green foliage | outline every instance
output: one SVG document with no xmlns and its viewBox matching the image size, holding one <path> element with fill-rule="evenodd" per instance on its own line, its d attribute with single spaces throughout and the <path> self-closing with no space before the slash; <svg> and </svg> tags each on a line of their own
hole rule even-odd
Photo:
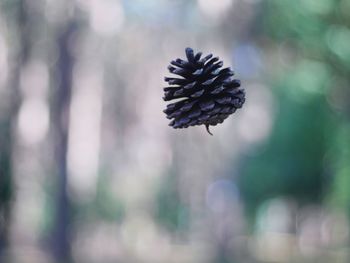
<svg viewBox="0 0 350 263">
<path fill-rule="evenodd" d="M 166 176 L 158 189 L 158 193 L 156 196 L 156 216 L 157 222 L 163 226 L 167 229 L 174 232 L 179 232 L 184 231 L 188 229 L 189 221 L 189 209 L 185 203 L 181 201 L 178 187 L 177 186 L 176 178 L 175 174 L 171 174 Z"/>
<path fill-rule="evenodd" d="M 110 182 L 109 177 L 104 174 L 100 174 L 99 179 L 98 177 L 97 191 L 95 199 L 92 203 L 90 208 L 93 212 L 96 208 L 96 214 L 102 219 L 108 221 L 120 221 L 124 218 L 125 212 L 125 207 L 122 201 L 116 197 L 112 194 L 113 192 L 111 188 L 112 184 Z"/>
<path fill-rule="evenodd" d="M 324 191 L 323 163 L 324 155 L 327 149 L 327 128 L 329 115 L 327 107 L 322 96 L 314 96 L 306 105 L 293 100 L 286 94 L 282 94 L 279 99 L 280 103 L 279 113 L 269 141 L 266 146 L 266 148 L 257 155 L 248 158 L 246 165 L 240 180 L 241 187 L 250 209 L 254 209 L 263 201 L 270 198 L 282 195 L 287 196 L 292 196 L 301 202 L 308 201 L 319 201 Z"/>
<path fill-rule="evenodd" d="M 349 162 L 350 158 L 350 125 L 348 124 L 340 127 L 337 131 L 337 133 L 334 141 L 335 155 L 333 158 L 334 159 L 335 171 L 333 187 L 332 191 L 330 195 L 330 204 L 340 208 L 346 209 L 350 214 L 350 193 L 349 189 L 350 181 L 350 166 Z"/>
<path fill-rule="evenodd" d="M 340 78 L 347 88 L 350 83 L 349 73 L 350 69 L 350 32 L 349 28 L 350 22 L 348 14 L 344 10 L 350 10 L 350 5 L 344 1 L 333 0 L 319 1 L 305 0 L 289 1 L 269 0 L 264 3 L 264 32 L 273 42 L 276 47 L 285 41 L 292 43 L 296 48 L 299 55 L 294 65 L 290 64 L 280 76 L 275 76 L 281 80 L 274 83 L 271 88 L 275 93 L 279 106 L 273 131 L 263 150 L 253 157 L 247 157 L 245 167 L 240 178 L 240 183 L 243 195 L 247 201 L 248 211 L 254 214 L 256 207 L 269 198 L 277 196 L 290 196 L 301 202 L 319 202 L 326 201 L 322 197 L 329 196 L 334 203 L 349 210 L 350 192 L 347 186 L 350 184 L 350 170 L 349 141 L 349 125 L 346 115 L 350 104 L 339 106 L 340 112 L 336 112 L 329 103 L 329 99 L 335 91 L 342 96 L 346 95 L 346 88 L 339 88 L 334 83 L 334 78 Z M 325 157 L 332 152 L 332 164 L 325 165 Z M 277 63 L 275 69 L 280 67 Z"/>
</svg>

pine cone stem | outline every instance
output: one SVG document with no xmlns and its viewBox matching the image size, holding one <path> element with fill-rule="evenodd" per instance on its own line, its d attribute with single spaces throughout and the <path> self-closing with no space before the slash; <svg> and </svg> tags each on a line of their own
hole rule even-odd
<svg viewBox="0 0 350 263">
<path fill-rule="evenodd" d="M 205 126 L 208 133 L 213 136 L 214 135 L 210 132 L 209 128 L 209 124 L 206 124 Z"/>
</svg>

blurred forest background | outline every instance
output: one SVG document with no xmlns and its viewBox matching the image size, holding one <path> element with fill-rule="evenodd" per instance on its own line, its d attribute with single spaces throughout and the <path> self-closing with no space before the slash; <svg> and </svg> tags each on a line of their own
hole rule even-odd
<svg viewBox="0 0 350 263">
<path fill-rule="evenodd" d="M 179 263 L 247 263 L 270 262 L 306 263 L 350 262 L 349 216 L 350 208 L 350 0 L 60 0 L 0 0 L 0 263 L 80 262 L 89 263 L 129 262 L 154 263 L 174 262 Z M 225 66 L 232 66 L 247 94 L 247 101 L 243 108 L 220 125 L 213 128 L 214 137 L 207 134 L 203 126 L 176 131 L 167 126 L 162 98 L 168 64 L 173 58 L 184 57 L 184 49 L 189 46 L 205 53 L 213 53 L 223 59 Z"/>
</svg>

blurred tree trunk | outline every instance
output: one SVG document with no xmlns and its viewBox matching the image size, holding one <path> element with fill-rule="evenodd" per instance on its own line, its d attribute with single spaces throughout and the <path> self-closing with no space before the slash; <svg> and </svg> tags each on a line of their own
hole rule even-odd
<svg viewBox="0 0 350 263">
<path fill-rule="evenodd" d="M 14 135 L 13 128 L 16 126 L 12 124 L 16 119 L 16 117 L 20 103 L 19 84 L 21 69 L 28 59 L 30 50 L 30 25 L 28 25 L 28 17 L 26 5 L 26 0 L 20 0 L 8 18 L 10 31 L 12 28 L 16 33 L 14 37 L 9 40 L 11 46 L 12 45 L 9 62 L 9 67 L 11 71 L 9 75 L 7 87 L 9 91 L 8 95 L 9 107 L 7 108 L 5 114 L 3 111 L 0 121 L 0 259 L 5 255 L 3 255 L 9 245 L 8 238 L 11 220 L 11 203 L 14 194 L 13 189 L 12 160 L 12 153 L 14 142 Z"/>
<path fill-rule="evenodd" d="M 75 30 L 75 26 L 74 22 L 68 22 L 61 31 L 57 39 L 58 51 L 59 58 L 55 68 L 55 80 L 58 80 L 57 89 L 54 97 L 53 112 L 52 112 L 55 137 L 55 154 L 56 166 L 55 168 L 57 177 L 56 180 L 55 213 L 52 241 L 52 249 L 53 255 L 57 262 L 69 262 L 71 258 L 70 255 L 69 221 L 69 200 L 67 192 L 67 180 L 68 176 L 67 165 L 67 150 L 68 142 L 69 120 L 69 110 L 71 97 L 72 83 L 72 71 L 74 62 L 69 47 L 70 40 Z"/>
<path fill-rule="evenodd" d="M 11 127 L 11 123 L 12 119 L 10 114 L 4 118 L 0 120 L 0 184 L 0 259 L 1 259 L 8 246 L 8 232 L 10 223 L 11 207 L 11 201 L 13 193 L 12 181 L 11 160 L 12 144 Z"/>
</svg>

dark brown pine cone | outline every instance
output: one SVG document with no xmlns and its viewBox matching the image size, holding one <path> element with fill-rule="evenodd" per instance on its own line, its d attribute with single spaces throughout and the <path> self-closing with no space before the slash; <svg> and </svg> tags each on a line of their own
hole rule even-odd
<svg viewBox="0 0 350 263">
<path fill-rule="evenodd" d="M 186 48 L 186 53 L 187 61 L 179 58 L 172 61 L 168 68 L 170 72 L 180 76 L 181 78 L 166 77 L 164 81 L 168 82 L 169 86 L 164 88 L 165 93 L 163 99 L 166 101 L 177 99 L 177 101 L 168 105 L 164 111 L 169 119 L 174 119 L 168 124 L 174 128 L 186 128 L 190 126 L 200 125 L 204 124 L 207 130 L 210 135 L 209 125 L 216 125 L 223 122 L 228 116 L 236 111 L 236 109 L 241 108 L 245 101 L 245 91 L 240 86 L 240 80 L 231 78 L 234 74 L 230 68 L 222 68 L 223 62 L 211 54 L 201 58 L 202 52 L 195 54 L 192 48 Z"/>
</svg>

